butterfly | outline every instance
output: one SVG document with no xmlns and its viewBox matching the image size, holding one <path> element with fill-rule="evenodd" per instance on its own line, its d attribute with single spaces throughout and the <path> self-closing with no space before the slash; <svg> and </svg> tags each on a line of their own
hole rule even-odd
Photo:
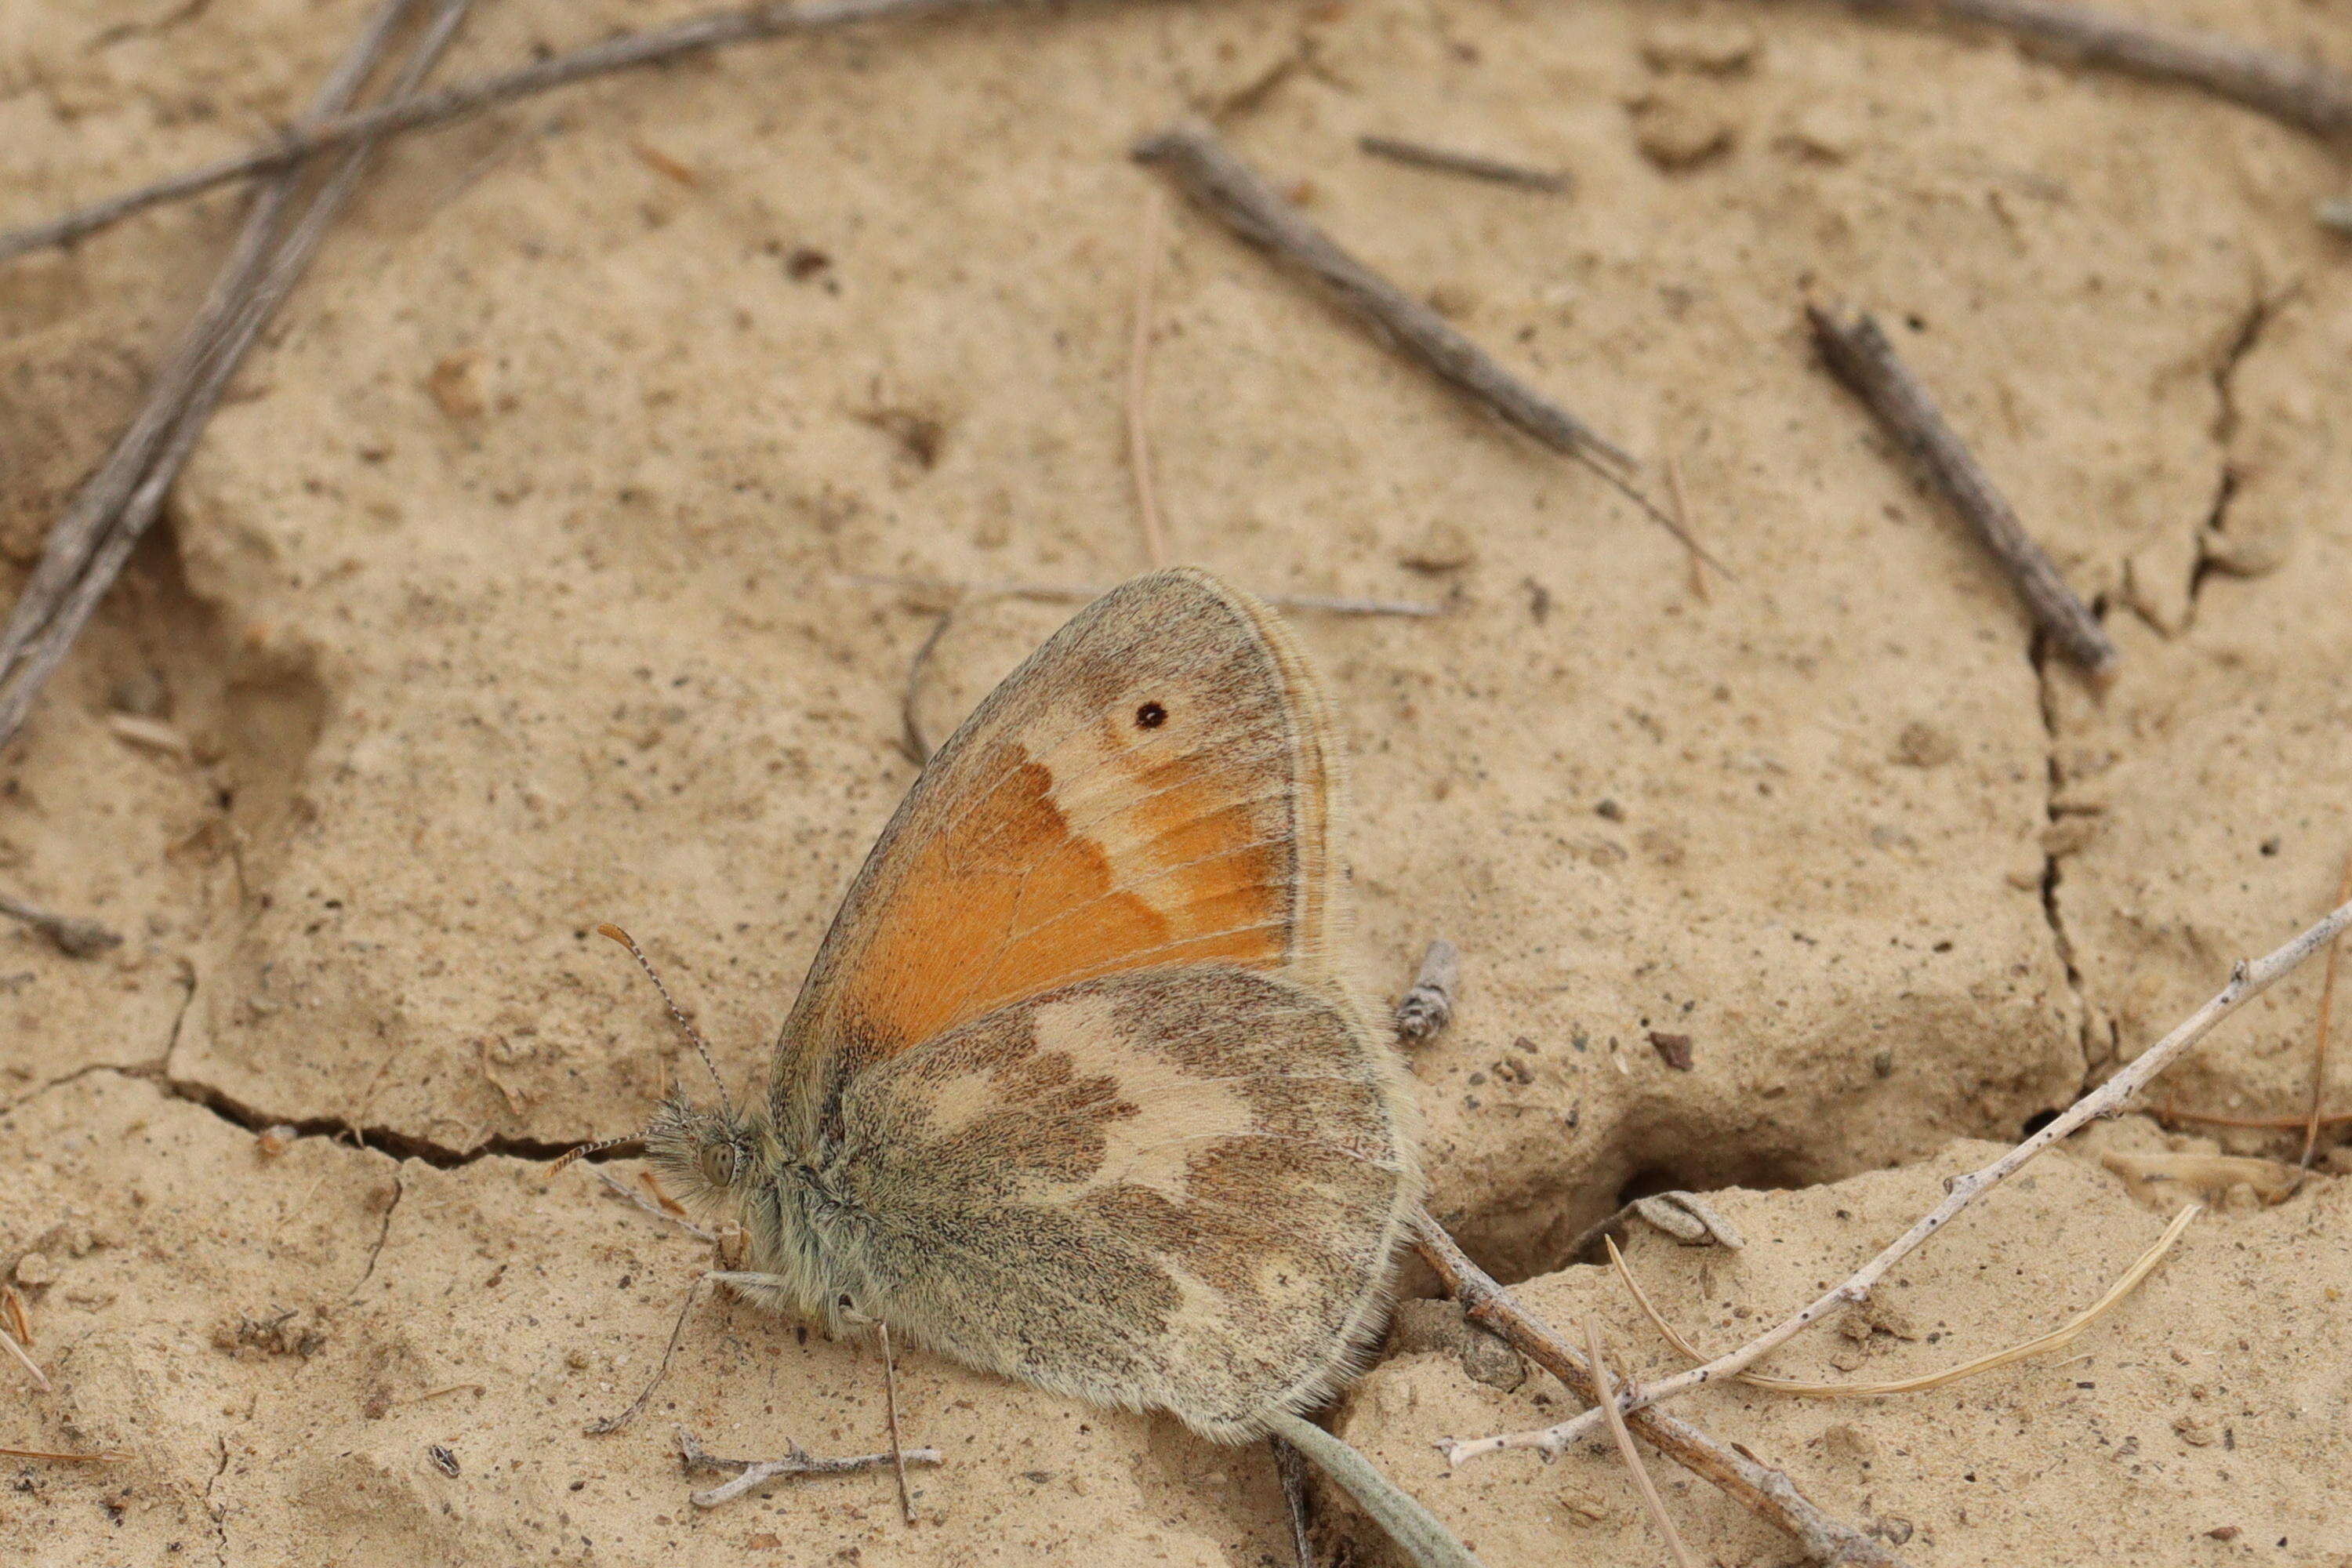
<svg viewBox="0 0 2352 1568">
<path fill-rule="evenodd" d="M 1401 1062 L 1339 970 L 1345 874 L 1335 845 L 1344 767 L 1329 710 L 1292 635 L 1265 605 L 1200 571 L 1176 568 L 1130 581 L 1089 605 L 1002 682 L 928 762 L 848 889 L 778 1038 L 763 1100 L 710 1110 L 673 1095 L 642 1135 L 649 1163 L 691 1205 L 740 1225 L 749 1260 L 728 1279 L 753 1299 L 834 1330 L 868 1320 L 971 1365 L 1103 1405 L 1167 1412 L 1216 1441 L 1288 1433 L 1351 1376 L 1384 1314 L 1391 1257 L 1422 1196 L 1413 1102 Z M 1318 1459 L 1339 1440 L 1308 1427 Z"/>
</svg>

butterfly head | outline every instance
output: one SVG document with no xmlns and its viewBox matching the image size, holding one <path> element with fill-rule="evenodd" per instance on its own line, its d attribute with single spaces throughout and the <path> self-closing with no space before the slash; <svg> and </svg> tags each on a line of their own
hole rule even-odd
<svg viewBox="0 0 2352 1568">
<path fill-rule="evenodd" d="M 749 1119 L 730 1107 L 715 1110 L 694 1105 L 679 1095 L 665 1100 L 641 1136 L 647 1160 L 665 1184 L 693 1206 L 706 1210 L 730 1207 L 730 1197 L 751 1180 L 758 1158 L 760 1140 Z"/>
</svg>

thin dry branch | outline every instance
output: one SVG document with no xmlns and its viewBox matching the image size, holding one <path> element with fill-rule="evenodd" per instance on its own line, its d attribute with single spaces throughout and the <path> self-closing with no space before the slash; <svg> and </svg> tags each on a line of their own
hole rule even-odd
<svg viewBox="0 0 2352 1568">
<path fill-rule="evenodd" d="M 1538 170 L 1471 153 L 1432 146 L 1392 137 L 1369 134 L 1359 136 L 1358 148 L 1364 153 L 1410 166 L 1550 194 L 1564 194 L 1571 188 L 1571 179 L 1563 173 Z"/>
<path fill-rule="evenodd" d="M 272 142 L 0 237 L 0 261 L 75 240 L 162 203 L 182 201 L 225 184 L 290 167 L 313 154 L 356 142 L 445 123 L 539 93 L 716 48 L 873 22 L 1004 5 L 1009 0 L 818 0 L 817 4 L 751 5 L 696 16 L 644 33 L 629 33 L 493 76 L 478 77 L 430 92 L 333 115 L 297 128 Z"/>
<path fill-rule="evenodd" d="M 2203 1212 L 2203 1205 L 2191 1203 L 2178 1213 L 2161 1235 L 2095 1302 L 2052 1331 L 1935 1373 L 1907 1378 L 1867 1383 L 1824 1383 L 1772 1377 L 1751 1373 L 1737 1373 L 1743 1384 L 1802 1397 L 1823 1398 L 1873 1397 L 1928 1391 L 2021 1361 L 2052 1353 L 2068 1346 L 2133 1292 L 2170 1250 L 2189 1224 Z M 1610 1262 L 1646 1316 L 1676 1350 L 1696 1363 L 1709 1359 L 1673 1327 L 1653 1302 L 1612 1240 L 1608 1245 Z"/>
<path fill-rule="evenodd" d="M 1147 138 L 1133 150 L 1138 161 L 1167 167 L 1192 198 L 1242 237 L 1308 274 L 1328 289 L 1342 308 L 1370 327 L 1377 339 L 1419 363 L 1495 415 L 1547 447 L 1584 465 L 1717 570 L 1726 570 L 1685 533 L 1674 518 L 1630 484 L 1624 475 L 1639 467 L 1633 458 L 1570 414 L 1528 386 L 1433 310 L 1346 252 L 1224 146 L 1206 125 L 1187 122 Z"/>
<path fill-rule="evenodd" d="M 1276 1465 L 1290 1527 L 1296 1568 L 1318 1568 L 1311 1538 L 1311 1521 L 1307 1459 L 1297 1449 L 1277 1436 L 1266 1439 Z"/>
<path fill-rule="evenodd" d="M 1590 1248 L 1625 1230 L 1628 1221 L 1637 1217 L 1686 1246 L 1716 1245 L 1735 1251 L 1747 1245 L 1736 1226 L 1699 1194 L 1675 1190 L 1631 1200 L 1611 1215 L 1587 1227 L 1559 1254 L 1563 1261 L 1572 1263 L 1583 1258 Z"/>
<path fill-rule="evenodd" d="M 1899 359 L 1874 319 L 1864 313 L 1848 323 L 1810 303 L 1806 312 L 1827 365 L 1921 463 L 2011 579 L 2039 625 L 2057 641 L 2068 657 L 2096 679 L 2111 677 L 2120 656 L 2088 607 L 2069 588 L 2048 556 L 2026 531 L 1985 470 L 1944 419 L 1925 387 Z"/>
<path fill-rule="evenodd" d="M 887 1428 L 891 1445 L 889 1457 L 895 1470 L 897 1495 L 904 1522 L 912 1525 L 916 1521 L 906 1471 L 907 1457 L 901 1441 L 895 1361 L 887 1324 L 877 1322 L 876 1326 L 885 1363 Z"/>
<path fill-rule="evenodd" d="M 0 1347 L 19 1363 L 39 1390 L 44 1393 L 54 1393 L 53 1386 L 46 1375 L 15 1337 L 4 1330 L 0 1330 Z"/>
<path fill-rule="evenodd" d="M 929 763 L 934 748 L 923 731 L 919 715 L 919 696 L 921 681 L 930 658 L 950 625 L 955 612 L 950 609 L 940 612 L 933 626 L 910 659 L 900 701 L 901 730 L 900 751 L 919 769 Z"/>
<path fill-rule="evenodd" d="M 1412 984 L 1395 1008 L 1393 1019 L 1396 1033 L 1406 1044 L 1418 1044 L 1443 1031 L 1452 1020 L 1460 972 L 1459 952 L 1453 943 L 1441 938 L 1430 942 Z"/>
<path fill-rule="evenodd" d="M 1646 1441 L 1752 1512 L 1794 1536 L 1811 1561 L 1825 1564 L 1854 1564 L 1868 1568 L 1903 1568 L 1902 1561 L 1873 1539 L 1832 1518 L 1802 1495 L 1785 1473 L 1765 1465 L 1664 1411 L 1643 1410 L 1629 1415 L 1629 1425 Z M 1595 1389 L 1582 1357 L 1474 1263 L 1424 1208 L 1414 1215 L 1412 1244 L 1471 1320 L 1490 1329 L 1580 1396 L 1595 1399 Z"/>
<path fill-rule="evenodd" d="M 2232 1012 L 2322 950 L 2352 923 L 2352 903 L 2347 903 L 2270 954 L 2251 963 L 2240 961 L 2227 984 L 2190 1017 L 2032 1136 L 1981 1169 L 1950 1179 L 1944 1200 L 1871 1260 L 1831 1290 L 1739 1348 L 1682 1373 L 1621 1394 L 1620 1406 L 1630 1412 L 1738 1374 L 1803 1330 L 1864 1300 L 1891 1268 L 1933 1236 L 1966 1207 L 2056 1142 L 2096 1118 L 2119 1114 L 2134 1096 Z M 1593 1433 L 1602 1418 L 1596 1409 L 1547 1429 L 1494 1436 L 1450 1445 L 1446 1452 L 1454 1462 L 1505 1449 L 1529 1448 L 1554 1455 Z"/>
<path fill-rule="evenodd" d="M 961 583 L 921 577 L 849 574 L 845 580 L 863 585 L 892 587 L 975 597 L 1008 597 L 1046 602 L 1088 602 L 1109 591 L 1108 587 L 1071 584 L 1000 582 Z M 1281 608 L 1343 615 L 1378 616 L 1433 617 L 1446 614 L 1446 605 L 1418 601 L 1393 601 L 1339 596 L 1261 593 L 1260 596 L 1268 603 Z"/>
<path fill-rule="evenodd" d="M 1148 424 L 1149 364 L 1153 337 L 1154 299 L 1160 243 L 1161 195 L 1156 189 L 1147 189 L 1141 224 L 1125 408 L 1130 472 L 1149 568 L 1156 571 L 1168 564 L 1167 550 L 1153 479 Z"/>
<path fill-rule="evenodd" d="M 295 129 L 269 144 L 189 170 L 39 224 L 0 234 L 0 262 L 33 250 L 67 244 L 147 208 L 291 166 L 319 151 L 373 133 L 394 134 L 476 114 L 503 102 L 737 43 L 778 38 L 844 26 L 1006 3 L 1003 0 L 833 0 L 802 6 L 771 4 L 707 14 L 644 34 L 625 35 L 518 69 Z M 2352 81 L 2319 65 L 2211 34 L 2134 22 L 2079 6 L 2027 0 L 1846 0 L 1855 10 L 1902 13 L 1993 27 L 2062 51 L 2082 63 L 2151 79 L 2195 85 L 2321 136 L 2335 137 L 2352 126 Z"/>
<path fill-rule="evenodd" d="M 239 313 L 264 273 L 281 214 L 295 187 L 291 172 L 259 190 L 228 256 L 194 316 L 165 357 L 139 413 L 50 531 L 45 548 L 0 637 L 0 676 L 63 597 L 178 419 L 223 331 Z M 383 0 L 358 37 L 318 91 L 303 122 L 315 123 L 345 109 L 374 68 L 415 0 Z M 0 236 L 0 258 L 12 254 L 7 238 Z"/>
<path fill-rule="evenodd" d="M 2323 1108 L 2332 1012 L 2340 948 L 2331 945 L 2325 965 L 2321 993 L 2317 1005 L 2311 1086 L 2304 1144 L 2298 1163 L 2306 1170 L 2313 1162 L 2323 1121 Z M 2336 898 L 2339 905 L 2352 900 L 2352 851 L 2347 853 Z"/>
<path fill-rule="evenodd" d="M 2338 138 L 2352 128 L 2352 79 L 2322 65 L 2275 50 L 2247 45 L 2221 35 L 2123 17 L 2080 5 L 2039 0 L 1845 0 L 1852 8 L 1867 13 L 1914 16 L 1990 27 L 2047 47 L 2078 63 L 2147 79 L 2192 85 L 2323 138 Z"/>
<path fill-rule="evenodd" d="M 934 1447 L 830 1459 L 810 1455 L 793 1443 L 788 1443 L 785 1458 L 760 1461 L 718 1458 L 704 1452 L 690 1432 L 680 1426 L 677 1431 L 682 1464 L 689 1472 L 698 1469 L 735 1470 L 740 1473 L 719 1487 L 689 1495 L 697 1508 L 714 1509 L 774 1479 L 796 1476 L 850 1473 L 890 1467 L 898 1459 L 907 1464 L 936 1466 L 943 1463 L 943 1454 Z"/>
<path fill-rule="evenodd" d="M 62 660 L 152 522 L 246 354 L 299 281 L 329 227 L 355 190 L 374 148 L 372 139 L 352 145 L 282 239 L 270 247 L 269 237 L 297 175 L 289 174 L 265 191 L 205 308 L 191 325 L 134 425 L 45 542 L 43 561 L 14 609 L 0 661 L 0 746 L 17 733 L 45 682 Z M 320 94 L 318 113 L 333 113 L 363 80 L 411 0 L 392 0 Z M 443 0 L 389 89 L 395 99 L 414 90 L 444 55 L 473 0 Z"/>
<path fill-rule="evenodd" d="M 60 952 L 70 957 L 89 957 L 121 944 L 122 937 L 98 921 L 62 915 L 0 894 L 0 916 L 20 921 L 45 935 Z"/>
<path fill-rule="evenodd" d="M 31 1322 L 21 1294 L 14 1284 L 0 1282 L 0 1317 L 5 1317 L 5 1330 L 16 1338 L 22 1346 L 30 1347 L 35 1342 Z"/>
<path fill-rule="evenodd" d="M 1633 1475 L 1643 1501 L 1678 1568 L 1696 1568 L 1696 1564 L 1672 1520 L 1643 1462 L 1622 1415 L 1617 1411 L 1614 1387 L 1603 1358 L 1601 1342 L 1597 1322 L 1589 1317 L 1584 1323 L 1588 1360 L 1600 1408 L 1608 1415 L 1612 1436 Z"/>
<path fill-rule="evenodd" d="M 700 1226 L 680 1214 L 673 1214 L 651 1198 L 622 1183 L 600 1164 L 585 1167 L 615 1194 L 651 1215 L 706 1242 L 716 1242 L 718 1237 L 714 1233 Z"/>
<path fill-rule="evenodd" d="M 614 1415 L 597 1418 L 583 1429 L 585 1436 L 604 1436 L 619 1431 L 640 1414 L 665 1378 L 683 1336 L 689 1313 L 703 1284 L 709 1276 L 704 1273 L 692 1280 L 682 1302 L 662 1355 L 651 1377 L 630 1405 Z"/>
<path fill-rule="evenodd" d="M 132 1456 L 113 1451 L 82 1452 L 66 1452 L 12 1447 L 0 1447 L 0 1458 L 32 1459 L 70 1463 L 126 1463 Z"/>
<path fill-rule="evenodd" d="M 2265 1131 L 2294 1131 L 2306 1129 L 2310 1119 L 2305 1115 L 2257 1117 L 2186 1110 L 2167 1105 L 2150 1111 L 2151 1115 L 2161 1123 L 2187 1123 Z M 2317 1120 L 2322 1127 L 2352 1124 L 2352 1111 L 2324 1114 Z"/>
<path fill-rule="evenodd" d="M 96 471 L 85 481 L 47 536 L 43 552 L 0 632 L 0 679 L 13 679 L 103 549 L 118 519 L 183 417 L 214 357 L 222 335 L 245 310 L 266 275 L 282 212 L 293 194 L 299 172 L 289 172 L 259 190 L 229 254 L 193 319 L 168 352 L 142 406 Z M 312 100 L 306 120 L 312 123 L 342 110 L 362 86 L 416 0 L 384 0 Z"/>
</svg>

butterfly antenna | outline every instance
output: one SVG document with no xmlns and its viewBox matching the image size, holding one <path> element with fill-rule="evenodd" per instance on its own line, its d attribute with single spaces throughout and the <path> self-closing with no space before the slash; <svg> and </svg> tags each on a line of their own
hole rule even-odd
<svg viewBox="0 0 2352 1568">
<path fill-rule="evenodd" d="M 607 922 L 595 927 L 598 933 L 624 946 L 636 961 L 658 991 L 674 1019 L 693 1045 L 713 1079 L 721 1100 L 722 1109 L 730 1121 L 733 1118 L 731 1101 L 725 1081 L 719 1073 L 707 1042 L 677 1002 L 648 959 L 629 933 L 616 925 Z"/>
<path fill-rule="evenodd" d="M 550 1178 L 580 1159 L 620 1145 L 638 1142 L 636 1134 L 589 1142 L 577 1145 L 557 1157 L 548 1169 Z"/>
</svg>

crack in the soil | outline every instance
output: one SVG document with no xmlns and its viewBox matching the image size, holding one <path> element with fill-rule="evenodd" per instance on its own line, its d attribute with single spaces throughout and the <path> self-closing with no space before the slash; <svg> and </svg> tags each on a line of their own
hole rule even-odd
<svg viewBox="0 0 2352 1568">
<path fill-rule="evenodd" d="M 158 1077 L 159 1085 L 173 1096 L 201 1107 L 245 1131 L 257 1134 L 267 1130 L 290 1128 L 295 1138 L 320 1137 L 354 1144 L 401 1161 L 414 1160 L 441 1169 L 458 1168 L 492 1156 L 533 1162 L 549 1162 L 569 1153 L 580 1141 L 554 1142 L 499 1134 L 467 1148 L 456 1148 L 380 1124 L 359 1125 L 341 1116 L 295 1118 L 271 1113 L 241 1101 L 213 1085 L 165 1074 Z M 628 1157 L 625 1143 L 610 1152 L 613 1157 Z"/>
<path fill-rule="evenodd" d="M 394 1171 L 394 1191 L 392 1200 L 386 1206 L 380 1233 L 370 1250 L 365 1268 L 350 1293 L 350 1299 L 356 1300 L 361 1291 L 373 1277 L 388 1239 L 395 1214 L 405 1194 L 405 1178 L 396 1165 Z"/>
<path fill-rule="evenodd" d="M 227 1568 L 226 1510 L 213 1503 L 214 1493 L 230 1461 L 226 1432 L 215 1434 L 220 1454 L 213 1474 L 207 1481 L 204 1495 L 205 1507 L 211 1518 L 214 1529 L 216 1563 L 219 1568 Z"/>
<path fill-rule="evenodd" d="M 413 1160 L 442 1169 L 456 1169 L 492 1156 L 544 1163 L 570 1152 L 581 1141 L 556 1142 L 499 1134 L 466 1148 L 452 1147 L 387 1126 L 356 1124 L 348 1118 L 327 1116 L 299 1118 L 274 1113 L 241 1101 L 214 1085 L 175 1075 L 169 1069 L 197 989 L 192 975 L 160 1055 L 142 1061 L 90 1063 L 47 1081 L 0 1105 L 0 1115 L 13 1114 L 45 1095 L 94 1075 L 109 1074 L 152 1082 L 167 1095 L 199 1107 L 249 1133 L 289 1128 L 296 1139 L 319 1137 L 368 1149 L 400 1161 Z M 626 1141 L 587 1158 L 628 1158 L 635 1152 Z"/>
<path fill-rule="evenodd" d="M 383 1125 L 359 1125 L 341 1117 L 289 1118 L 246 1104 L 211 1085 L 170 1075 L 164 1059 L 138 1063 L 93 1063 L 55 1079 L 0 1107 L 0 1114 L 13 1113 L 47 1093 L 91 1076 L 108 1074 L 148 1081 L 167 1095 L 205 1110 L 249 1133 L 289 1129 L 295 1139 L 321 1138 L 364 1149 L 401 1161 L 415 1161 L 442 1169 L 459 1168 L 487 1158 L 504 1157 L 536 1163 L 552 1162 L 578 1146 L 578 1141 L 558 1142 L 499 1135 L 467 1148 L 453 1148 Z M 625 1142 L 585 1156 L 591 1160 L 634 1157 L 634 1143 Z"/>
<path fill-rule="evenodd" d="M 2231 449 L 2242 419 L 2234 380 L 2244 361 L 2251 356 L 2282 308 L 2296 294 L 2294 284 L 2274 293 L 2257 291 L 2216 362 L 2210 376 L 2218 404 L 2210 437 L 2221 455 L 2213 498 L 2205 516 L 2200 520 L 2187 594 L 2188 613 L 2193 617 L 2205 580 L 2221 567 L 2209 541 L 2227 531 L 2228 512 L 2240 483 Z"/>
<path fill-rule="evenodd" d="M 161 1079 L 165 1063 L 159 1058 L 152 1061 L 125 1063 L 94 1062 L 47 1080 L 0 1105 L 0 1115 L 13 1114 L 49 1092 L 99 1073 L 112 1073 L 126 1077 Z"/>
<path fill-rule="evenodd" d="M 2078 1015 L 2078 1044 L 2084 1055 L 2084 1090 L 2087 1090 L 2097 1069 L 2093 1040 L 2094 1015 L 2084 992 L 2075 953 L 2058 900 L 2061 858 L 2053 846 L 2045 842 L 2040 891 L 2041 906 Z M 2038 682 L 2038 708 L 2045 736 L 2046 788 L 2043 820 L 2045 829 L 2058 821 L 2057 800 L 2064 781 L 2059 756 L 2060 728 L 2052 666 L 2053 652 L 2044 637 L 2037 637 L 2031 647 L 2030 657 Z M 2105 606 L 2094 605 L 2095 614 Z"/>
</svg>

